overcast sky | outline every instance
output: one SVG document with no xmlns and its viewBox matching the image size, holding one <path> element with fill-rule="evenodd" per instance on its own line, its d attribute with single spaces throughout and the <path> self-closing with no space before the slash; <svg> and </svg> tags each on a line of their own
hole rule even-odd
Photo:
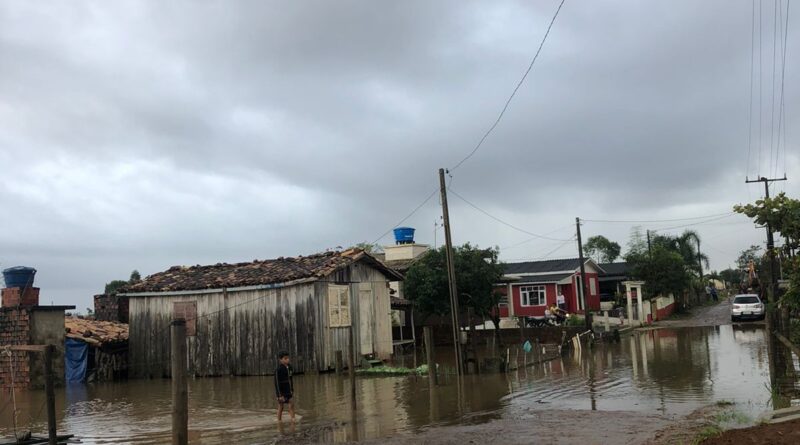
<svg viewBox="0 0 800 445">
<path fill-rule="evenodd" d="M 5 213 L 0 231 L 0 267 L 35 266 L 43 304 L 74 304 L 83 310 L 110 279 L 127 278 L 133 268 L 146 275 L 177 265 L 204 264 L 300 255 L 377 239 L 420 204 L 437 186 L 437 168 L 451 167 L 470 152 L 497 115 L 535 53 L 558 1 L 432 2 L 178 2 L 38 2 L 0 1 L 0 208 Z M 561 240 L 574 237 L 574 218 L 624 220 L 671 219 L 720 214 L 763 193 L 763 187 L 743 184 L 746 175 L 788 174 L 790 181 L 773 186 L 798 195 L 800 162 L 796 148 L 800 110 L 798 29 L 790 16 L 785 85 L 787 156 L 771 156 L 772 97 L 773 9 L 764 2 L 762 46 L 762 96 L 758 96 L 758 50 L 756 54 L 754 137 L 748 163 L 752 3 L 689 0 L 680 2 L 566 2 L 534 68 L 503 119 L 478 152 L 453 173 L 452 190 L 490 214 L 524 230 Z M 453 195 L 450 199 L 454 242 L 501 246 L 504 260 L 576 257 L 574 241 L 536 240 L 482 214 Z M 638 224 L 658 230 L 696 222 L 713 269 L 725 269 L 749 244 L 763 244 L 764 232 L 737 214 L 720 219 Z M 444 235 L 433 227 L 440 214 L 438 194 L 407 220 L 421 243 L 441 243 Z M 625 246 L 633 223 L 585 223 L 584 238 L 601 233 Z M 759 145 L 758 116 L 764 121 Z"/>
</svg>

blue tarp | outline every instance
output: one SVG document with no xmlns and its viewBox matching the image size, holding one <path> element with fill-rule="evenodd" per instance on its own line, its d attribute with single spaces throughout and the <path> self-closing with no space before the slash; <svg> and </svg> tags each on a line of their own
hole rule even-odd
<svg viewBox="0 0 800 445">
<path fill-rule="evenodd" d="M 88 359 L 88 344 L 79 340 L 67 338 L 65 344 L 65 374 L 66 382 L 71 383 L 80 382 L 84 382 L 86 378 L 87 365 Z"/>
</svg>

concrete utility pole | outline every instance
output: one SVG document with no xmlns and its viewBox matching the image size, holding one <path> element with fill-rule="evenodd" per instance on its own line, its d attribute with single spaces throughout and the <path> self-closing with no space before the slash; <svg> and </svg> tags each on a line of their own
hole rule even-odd
<svg viewBox="0 0 800 445">
<path fill-rule="evenodd" d="M 768 220 L 766 224 L 767 236 L 767 253 L 769 257 L 770 270 L 769 273 L 771 282 L 768 294 L 766 295 L 770 295 L 773 300 L 777 297 L 778 289 L 778 275 L 777 266 L 775 262 L 774 241 L 772 229 Z M 752 183 L 763 182 L 765 189 L 765 198 L 769 199 L 769 182 L 786 181 L 787 179 L 785 174 L 783 178 L 772 178 L 772 179 L 764 177 L 754 180 L 750 180 L 746 177 L 746 183 Z"/>
<path fill-rule="evenodd" d="M 699 276 L 702 282 L 703 276 L 703 270 L 701 254 L 700 249 L 700 239 L 698 238 L 696 239 L 697 245 L 697 252 L 698 260 L 699 272 Z"/>
<path fill-rule="evenodd" d="M 586 329 L 591 331 L 592 327 L 591 314 L 590 314 L 586 299 L 586 285 L 585 262 L 583 252 L 580 224 L 580 218 L 576 216 L 577 238 L 579 255 L 580 269 L 580 277 L 581 285 L 579 289 L 581 299 L 583 306 L 585 318 Z"/>
<path fill-rule="evenodd" d="M 463 365 L 459 334 L 460 334 L 460 329 L 458 299 L 457 287 L 454 266 L 453 249 L 451 235 L 447 197 L 445 175 L 444 169 L 440 167 L 439 172 L 444 230 L 445 230 L 446 256 L 446 261 L 448 272 L 448 278 L 451 308 L 456 365 L 457 375 L 463 375 Z"/>
</svg>

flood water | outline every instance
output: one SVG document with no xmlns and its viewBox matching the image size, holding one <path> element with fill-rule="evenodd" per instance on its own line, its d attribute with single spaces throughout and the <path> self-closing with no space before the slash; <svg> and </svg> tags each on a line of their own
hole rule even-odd
<svg viewBox="0 0 800 445">
<path fill-rule="evenodd" d="M 619 343 L 599 344 L 592 350 L 504 374 L 467 376 L 460 388 L 453 376 L 442 377 L 441 385 L 430 391 L 427 377 L 358 377 L 356 416 L 351 409 L 348 377 L 332 374 L 295 376 L 297 409 L 301 420 L 294 426 L 278 427 L 272 377 L 207 378 L 190 380 L 190 442 L 200 444 L 235 443 L 274 443 L 286 436 L 306 438 L 310 441 L 339 442 L 385 437 L 441 425 L 485 422 L 493 419 L 514 418 L 531 410 L 565 409 L 611 411 L 634 411 L 671 417 L 684 416 L 701 407 L 723 400 L 735 402 L 736 410 L 754 419 L 773 406 L 766 337 L 763 326 L 721 326 L 716 327 L 656 329 L 625 337 Z M 120 383 L 74 385 L 57 391 L 58 431 L 72 433 L 88 444 L 118 443 L 153 444 L 170 441 L 170 380 L 134 380 Z M 17 393 L 18 423 L 22 429 L 45 430 L 44 395 L 40 390 Z M 3 399 L 0 404 L 0 437 L 13 436 L 11 410 Z M 453 354 L 438 349 L 437 356 L 445 363 Z M 800 402 L 789 399 L 780 403 Z"/>
</svg>

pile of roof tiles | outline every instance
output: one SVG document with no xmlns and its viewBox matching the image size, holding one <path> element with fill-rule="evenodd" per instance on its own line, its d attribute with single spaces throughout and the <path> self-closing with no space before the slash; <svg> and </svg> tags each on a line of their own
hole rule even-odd
<svg viewBox="0 0 800 445">
<path fill-rule="evenodd" d="M 124 342 L 128 341 L 129 330 L 127 324 L 108 321 L 100 321 L 89 319 L 67 316 L 65 319 L 65 337 L 70 338 L 77 339 L 98 347 L 109 343 Z"/>
</svg>

